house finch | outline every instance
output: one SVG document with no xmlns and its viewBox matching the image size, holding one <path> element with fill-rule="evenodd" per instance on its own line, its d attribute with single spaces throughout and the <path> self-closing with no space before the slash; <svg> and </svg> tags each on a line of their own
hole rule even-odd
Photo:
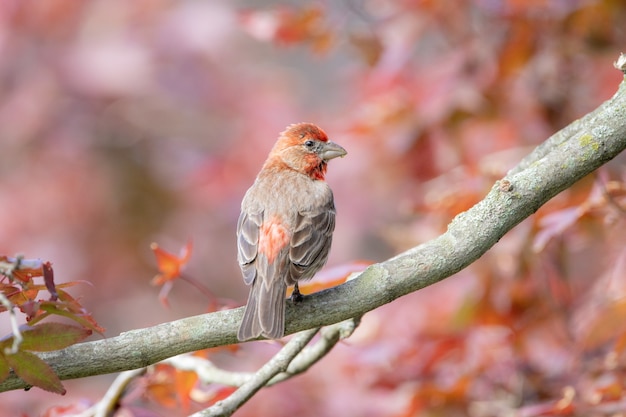
<svg viewBox="0 0 626 417">
<path fill-rule="evenodd" d="M 328 160 L 346 155 L 345 149 L 329 140 L 325 132 L 314 124 L 302 123 L 289 126 L 279 137 L 251 188 L 245 194 L 237 227 L 238 261 L 242 271 L 244 282 L 251 287 L 243 319 L 238 332 L 238 339 L 242 341 L 262 336 L 275 339 L 284 336 L 285 294 L 288 285 L 295 285 L 292 300 L 299 301 L 302 297 L 298 288 L 298 280 L 311 278 L 327 261 L 335 223 L 335 210 L 332 191 L 324 180 Z"/>
</svg>

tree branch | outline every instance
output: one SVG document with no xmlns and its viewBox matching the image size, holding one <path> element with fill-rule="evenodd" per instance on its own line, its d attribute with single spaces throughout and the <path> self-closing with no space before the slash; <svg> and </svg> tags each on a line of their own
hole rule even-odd
<svg viewBox="0 0 626 417">
<path fill-rule="evenodd" d="M 283 372 L 278 374 L 266 384 L 270 386 L 284 381 L 305 372 L 332 350 L 339 341 L 349 337 L 360 323 L 360 319 L 350 319 L 321 329 L 321 338 L 313 344 L 305 348 L 292 360 L 287 369 Z"/>
<path fill-rule="evenodd" d="M 282 382 L 306 371 L 332 350 L 339 341 L 350 336 L 359 324 L 358 320 L 350 319 L 321 329 L 321 337 L 313 344 L 302 349 L 285 370 L 279 373 L 265 384 L 269 386 Z M 215 366 L 210 360 L 189 354 L 184 354 L 163 360 L 162 363 L 168 364 L 179 370 L 196 372 L 202 384 L 217 384 L 233 386 L 242 386 L 254 376 L 255 372 L 243 372 L 227 371 Z"/>
<path fill-rule="evenodd" d="M 626 147 L 626 83 L 622 82 L 616 94 L 594 111 L 559 131 L 525 158 L 502 179 L 496 182 L 486 198 L 467 211 L 455 217 L 444 234 L 433 240 L 415 247 L 384 262 L 370 266 L 357 278 L 339 286 L 308 296 L 298 306 L 288 303 L 286 314 L 286 334 L 340 322 L 363 314 L 405 295 L 435 283 L 459 271 L 480 257 L 506 233 L 553 197 L 616 156 Z M 236 343 L 236 332 L 243 313 L 243 307 L 188 318 L 143 329 L 133 330 L 108 339 L 78 344 L 63 350 L 39 354 L 62 379 L 70 379 L 140 368 L 182 353 Z M 26 383 L 12 375 L 0 384 L 0 392 L 27 387 Z"/>
<path fill-rule="evenodd" d="M 306 346 L 319 330 L 318 328 L 306 330 L 294 336 L 279 352 L 254 374 L 236 391 L 223 400 L 218 402 L 209 408 L 193 414 L 191 417 L 223 417 L 230 416 L 258 391 L 262 388 L 275 376 L 282 372 L 286 372 L 291 362 Z"/>
</svg>

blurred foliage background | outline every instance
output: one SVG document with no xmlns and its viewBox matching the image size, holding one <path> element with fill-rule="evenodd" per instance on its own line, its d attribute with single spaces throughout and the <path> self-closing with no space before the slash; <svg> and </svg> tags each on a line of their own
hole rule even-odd
<svg viewBox="0 0 626 417">
<path fill-rule="evenodd" d="M 242 305 L 248 295 L 236 263 L 234 231 L 241 201 L 279 132 L 295 121 L 315 122 L 348 151 L 348 157 L 331 163 L 327 179 L 334 191 L 339 216 L 327 274 L 362 260 L 380 261 L 440 234 L 452 218 L 481 199 L 497 179 L 552 133 L 598 106 L 615 92 L 623 76 L 611 66 L 626 43 L 626 4 L 619 0 L 405 0 L 274 2 L 270 1 L 76 0 L 28 1 L 0 1 L 0 252 L 52 261 L 57 281 L 85 280 L 91 283 L 72 290 L 110 335 L 208 311 L 209 301 L 193 287 L 178 282 L 169 297 L 169 310 L 157 301 L 159 289 L 149 284 L 157 269 L 149 245 L 154 241 L 174 252 L 191 238 L 195 247 L 185 273 L 204 283 L 214 294 Z M 303 376 L 260 393 L 236 415 L 371 416 L 621 415 L 626 406 L 624 395 L 626 284 L 624 155 L 619 158 L 559 196 L 502 239 L 486 256 L 454 277 L 367 314 L 356 334 Z M 114 375 L 65 382 L 69 394 L 62 398 L 39 391 L 2 393 L 0 416 L 68 415 L 54 407 L 87 406 L 100 398 Z M 199 407 L 199 393 L 185 399 L 145 389 L 119 415 L 184 415 Z M 253 343 L 233 352 L 216 352 L 211 359 L 228 369 L 253 370 L 278 349 L 277 344 Z M 2 335 L 11 331 L 3 319 Z"/>
</svg>

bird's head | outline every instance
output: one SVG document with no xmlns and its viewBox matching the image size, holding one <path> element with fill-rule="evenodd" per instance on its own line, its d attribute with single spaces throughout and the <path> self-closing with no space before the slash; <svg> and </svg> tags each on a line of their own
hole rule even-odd
<svg viewBox="0 0 626 417">
<path fill-rule="evenodd" d="M 301 123 L 288 126 L 286 130 L 280 134 L 279 138 L 271 152 L 266 165 L 271 164 L 282 163 L 294 170 L 307 175 L 314 179 L 323 180 L 326 170 L 327 162 L 333 158 L 346 156 L 347 152 L 344 148 L 330 141 L 324 131 L 316 125 L 309 123 Z"/>
</svg>

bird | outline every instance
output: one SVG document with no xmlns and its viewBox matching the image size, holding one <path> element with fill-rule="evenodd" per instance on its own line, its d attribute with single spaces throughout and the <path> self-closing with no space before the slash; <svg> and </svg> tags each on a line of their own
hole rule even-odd
<svg viewBox="0 0 626 417">
<path fill-rule="evenodd" d="M 347 152 L 343 147 L 329 140 L 327 134 L 313 123 L 296 123 L 288 126 L 279 136 L 255 180 L 244 196 L 237 225 L 237 258 L 245 284 L 251 286 L 243 317 L 237 335 L 239 342 L 259 338 L 278 339 L 284 336 L 285 322 L 286 291 L 289 285 L 294 287 L 291 299 L 295 304 L 303 300 L 297 282 L 311 278 L 326 264 L 331 245 L 336 213 L 332 190 L 325 181 L 328 162 L 332 159 L 345 156 Z"/>
</svg>

